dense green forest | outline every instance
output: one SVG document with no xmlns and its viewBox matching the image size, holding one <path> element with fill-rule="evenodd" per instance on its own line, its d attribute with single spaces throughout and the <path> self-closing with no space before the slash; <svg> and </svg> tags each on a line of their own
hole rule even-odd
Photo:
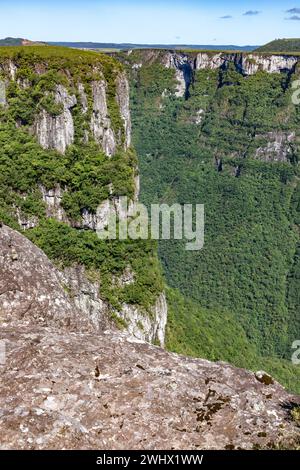
<svg viewBox="0 0 300 470">
<path fill-rule="evenodd" d="M 158 202 L 205 204 L 205 248 L 197 253 L 184 250 L 184 241 L 162 241 L 159 245 L 159 252 L 169 286 L 176 289 L 176 293 L 169 292 L 169 307 L 168 346 L 175 351 L 215 359 L 227 360 L 242 367 L 267 369 L 293 390 L 300 390 L 299 371 L 290 361 L 292 342 L 300 336 L 299 291 L 299 148 L 297 137 L 286 144 L 286 155 L 280 158 L 260 150 L 267 147 L 274 134 L 298 135 L 300 109 L 292 104 L 290 83 L 294 76 L 289 74 L 269 74 L 261 72 L 247 78 L 238 73 L 230 66 L 225 70 L 196 70 L 189 100 L 174 97 L 174 70 L 165 68 L 157 61 L 132 70 L 130 64 L 141 61 L 141 56 L 130 57 L 129 69 L 132 77 L 132 104 L 134 143 L 138 153 L 142 179 L 142 200 L 147 204 Z"/>
</svg>

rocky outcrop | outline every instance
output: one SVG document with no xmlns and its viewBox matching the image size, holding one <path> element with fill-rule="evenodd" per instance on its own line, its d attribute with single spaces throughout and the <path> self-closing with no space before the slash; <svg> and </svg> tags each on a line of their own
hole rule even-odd
<svg viewBox="0 0 300 470">
<path fill-rule="evenodd" d="M 4 81 L 0 79 L 0 104 L 1 106 L 5 106 L 6 104 L 6 85 Z"/>
<path fill-rule="evenodd" d="M 37 324 L 49 325 L 53 324 L 73 326 L 84 323 L 84 318 L 77 312 L 60 282 L 57 270 L 42 251 L 20 234 L 3 225 L 0 229 L 0 321 L 7 323 L 17 320 L 28 321 L 33 321 Z"/>
<path fill-rule="evenodd" d="M 113 70 L 111 79 L 115 81 L 115 100 L 118 106 L 122 124 L 120 129 L 113 129 L 111 114 L 116 113 L 115 106 L 109 107 L 108 98 L 108 85 L 104 77 L 101 66 L 91 66 L 91 73 L 104 78 L 95 79 L 91 84 L 91 92 L 77 77 L 73 77 L 70 71 L 64 71 L 64 85 L 60 84 L 56 85 L 52 91 L 45 91 L 51 102 L 61 107 L 61 111 L 40 108 L 40 103 L 35 103 L 39 111 L 34 120 L 34 124 L 30 126 L 30 130 L 37 138 L 41 146 L 45 149 L 54 149 L 63 154 L 70 145 L 74 143 L 75 135 L 73 108 L 78 105 L 77 112 L 82 114 L 89 121 L 83 130 L 83 141 L 87 143 L 91 136 L 98 142 L 107 156 L 113 156 L 119 146 L 126 150 L 131 146 L 131 123 L 129 105 L 129 85 L 125 72 Z M 5 95 L 2 90 L 10 80 L 15 81 L 19 88 L 30 89 L 33 85 L 28 78 L 18 78 L 19 64 L 15 61 L 8 59 L 0 63 L 0 70 L 4 77 L 4 81 L 1 81 L 0 90 L 0 104 L 6 104 Z M 48 65 L 37 62 L 32 68 L 33 72 L 40 76 L 48 72 Z M 66 79 L 69 83 L 69 88 L 65 83 Z"/>
<path fill-rule="evenodd" d="M 37 116 L 33 130 L 41 146 L 45 149 L 54 149 L 61 153 L 65 153 L 67 147 L 74 142 L 74 125 L 71 110 L 76 104 L 77 102 L 75 95 L 69 95 L 68 91 L 63 86 L 59 85 L 56 87 L 55 98 L 55 103 L 62 106 L 62 113 L 54 116 L 48 113 L 45 109 Z"/>
<path fill-rule="evenodd" d="M 85 91 L 84 85 L 81 83 L 79 83 L 78 86 L 78 91 L 80 100 L 81 108 L 82 113 L 85 114 L 88 112 L 88 99 L 87 95 Z"/>
<path fill-rule="evenodd" d="M 207 69 L 216 69 L 228 66 L 229 63 L 233 63 L 238 71 L 245 75 L 252 75 L 261 70 L 270 73 L 279 73 L 285 71 L 292 71 L 299 59 L 300 58 L 289 56 L 284 56 L 274 55 L 268 56 L 256 54 L 245 54 L 237 53 L 233 54 L 219 53 L 216 54 L 200 53 L 196 56 L 195 65 L 196 70 Z"/>
<path fill-rule="evenodd" d="M 63 194 L 68 191 L 66 188 L 62 189 L 60 185 L 58 185 L 51 189 L 47 189 L 41 184 L 39 188 L 41 192 L 42 198 L 46 208 L 46 216 L 68 224 L 73 227 L 78 228 L 87 228 L 96 231 L 100 231 L 108 226 L 111 213 L 114 211 L 119 219 L 124 221 L 127 217 L 131 217 L 134 213 L 135 205 L 138 200 L 140 189 L 140 178 L 138 174 L 134 177 L 134 195 L 133 199 L 128 201 L 126 208 L 121 203 L 121 198 L 112 196 L 110 199 L 107 199 L 100 203 L 95 213 L 93 213 L 86 209 L 83 210 L 81 214 L 81 220 L 71 220 L 66 213 L 62 205 Z M 18 221 L 20 226 L 25 230 L 34 227 L 39 223 L 37 217 L 28 219 L 28 218 L 21 215 L 20 211 L 18 211 Z"/>
<path fill-rule="evenodd" d="M 116 83 L 116 98 L 119 108 L 121 117 L 123 121 L 124 125 L 124 133 L 125 137 L 124 141 L 125 149 L 129 148 L 131 144 L 131 120 L 129 98 L 129 85 L 128 80 L 125 73 L 121 73 L 117 78 Z"/>
<path fill-rule="evenodd" d="M 172 53 L 168 52 L 163 59 L 163 63 L 166 68 L 171 68 L 175 69 L 175 76 L 177 84 L 175 92 L 175 97 L 183 97 L 187 98 L 189 95 L 189 89 L 193 81 L 193 72 L 195 65 L 193 59 L 183 53 Z"/>
<path fill-rule="evenodd" d="M 256 54 L 230 53 L 208 53 L 206 52 L 192 53 L 176 51 L 165 51 L 159 54 L 154 51 L 145 51 L 144 54 L 146 63 L 154 60 L 158 60 L 167 68 L 174 69 L 176 82 L 175 96 L 188 98 L 190 87 L 194 80 L 194 75 L 195 71 L 207 69 L 211 70 L 226 69 L 232 63 L 237 71 L 244 76 L 252 75 L 260 71 L 264 71 L 268 73 L 292 72 L 299 61 L 299 57 L 282 55 L 269 55 L 271 56 Z"/>
<path fill-rule="evenodd" d="M 99 297 L 101 283 L 90 280 L 82 267 L 67 268 L 61 274 L 40 250 L 20 234 L 3 225 L 0 229 L 0 341 L 2 354 L 0 364 L 0 413 L 1 449 L 193 449 L 247 449 L 292 446 L 299 438 L 299 428 L 291 418 L 290 410 L 300 404 L 300 398 L 289 394 L 265 372 L 259 370 L 256 374 L 221 363 L 212 363 L 206 360 L 187 358 L 166 352 L 124 332 L 116 331 L 103 314 L 106 307 Z M 166 318 L 166 299 L 161 295 L 153 312 L 157 319 L 155 339 L 163 343 L 161 335 Z M 134 282 L 134 276 L 127 268 L 120 280 L 123 284 Z"/>
<path fill-rule="evenodd" d="M 92 82 L 93 105 L 93 111 L 91 121 L 91 130 L 93 135 L 95 139 L 102 147 L 107 156 L 111 156 L 115 153 L 116 149 L 116 141 L 114 133 L 111 127 L 111 122 L 108 116 L 108 110 L 106 98 L 106 84 L 104 80 L 100 81 Z"/>
<path fill-rule="evenodd" d="M 15 80 L 17 74 L 18 68 L 11 59 L 10 61 L 9 59 L 8 64 L 8 69 L 11 80 Z"/>
<path fill-rule="evenodd" d="M 52 189 L 48 189 L 41 185 L 40 188 L 41 194 L 46 207 L 46 217 L 54 218 L 61 222 L 68 222 L 68 218 L 62 206 L 62 201 L 63 195 L 65 191 L 58 185 Z"/>
<path fill-rule="evenodd" d="M 52 264 L 44 253 L 23 236 L 6 226 L 1 226 L 0 231 L 0 320 L 1 314 L 6 316 L 6 320 L 33 318 L 45 325 L 50 325 L 55 321 L 91 330 L 101 331 L 111 323 L 111 315 L 114 313 L 126 322 L 128 332 L 137 338 L 152 342 L 159 342 L 163 347 L 167 318 L 167 306 L 164 294 L 159 296 L 154 306 L 147 313 L 141 306 L 124 304 L 118 313 L 101 296 L 101 285 L 100 280 L 90 280 L 83 266 L 72 266 L 60 271 Z M 129 283 L 135 283 L 135 275 L 128 268 L 120 278 L 117 287 L 122 288 Z M 45 311 L 50 313 L 45 317 L 43 316 Z"/>
<path fill-rule="evenodd" d="M 202 52 L 195 54 L 176 52 L 167 52 L 163 60 L 164 65 L 168 68 L 175 68 L 180 70 L 183 64 L 189 64 L 193 70 L 211 69 L 212 70 L 226 67 L 229 63 L 233 63 L 238 71 L 246 75 L 251 75 L 256 73 L 260 70 L 270 73 L 278 73 L 286 71 L 292 71 L 299 60 L 297 56 L 275 55 L 246 54 L 238 53 L 210 53 Z"/>
<path fill-rule="evenodd" d="M 104 450 L 153 449 L 180 450 L 282 448 L 293 445 L 299 438 L 299 429 L 290 416 L 290 410 L 300 403 L 300 398 L 290 395 L 276 382 L 264 383 L 253 373 L 224 364 L 170 354 L 161 349 L 131 338 L 127 334 L 108 331 L 95 335 L 86 333 L 70 332 L 67 328 L 45 327 L 19 323 L 3 325 L 0 331 L 0 341 L 5 342 L 6 360 L 0 367 L 1 378 L 0 397 L 0 412 L 1 449 L 100 449 Z"/>
<path fill-rule="evenodd" d="M 85 209 L 82 213 L 82 222 L 79 222 L 79 226 L 82 226 L 84 228 L 88 228 L 95 231 L 101 231 L 107 227 L 112 213 L 116 214 L 117 220 L 125 220 L 129 217 L 133 217 L 135 209 L 139 197 L 140 189 L 140 177 L 138 173 L 134 178 L 134 195 L 132 200 L 128 200 L 121 197 L 112 197 L 103 201 L 98 207 L 95 213 L 91 213 L 91 212 Z"/>
<path fill-rule="evenodd" d="M 57 274 L 61 282 L 66 288 L 69 296 L 73 304 L 76 308 L 88 321 L 92 326 L 95 331 L 102 331 L 109 326 L 110 311 L 108 303 L 101 299 L 100 292 L 100 285 L 99 281 L 89 280 L 88 276 L 83 266 L 72 266 L 65 269 Z"/>
<path fill-rule="evenodd" d="M 123 320 L 127 331 L 136 338 L 153 344 L 158 344 L 162 347 L 164 347 L 165 341 L 165 331 L 167 323 L 167 317 L 168 309 L 165 295 L 163 292 L 157 300 L 155 304 L 151 309 L 151 311 L 145 311 L 139 307 L 133 305 L 125 304 L 122 305 L 122 310 L 114 313 Z"/>
<path fill-rule="evenodd" d="M 37 226 L 39 222 L 38 217 L 34 216 L 30 216 L 26 214 L 23 213 L 19 208 L 15 208 L 15 212 L 17 221 L 22 230 L 28 230 Z"/>
<path fill-rule="evenodd" d="M 226 60 L 225 55 L 220 53 L 212 55 L 205 53 L 198 53 L 196 57 L 195 64 L 195 68 L 196 70 L 209 69 L 217 69 L 223 66 Z"/>
<path fill-rule="evenodd" d="M 255 137 L 258 143 L 260 140 L 266 143 L 257 148 L 255 152 L 255 158 L 263 161 L 270 162 L 270 161 L 277 162 L 287 162 L 292 155 L 293 154 L 293 150 L 292 146 L 296 139 L 295 131 L 290 133 L 279 131 L 275 132 L 270 132 L 266 134 L 262 135 L 256 135 Z"/>
<path fill-rule="evenodd" d="M 252 75 L 256 73 L 260 70 L 270 73 L 278 73 L 288 71 L 292 71 L 299 60 L 299 57 L 288 56 L 280 55 L 262 56 L 254 54 L 250 54 L 241 57 L 240 61 L 242 70 L 246 75 Z"/>
</svg>

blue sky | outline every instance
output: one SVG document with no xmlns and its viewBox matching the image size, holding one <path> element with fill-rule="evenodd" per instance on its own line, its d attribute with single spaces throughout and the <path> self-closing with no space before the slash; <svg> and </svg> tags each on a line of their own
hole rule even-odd
<svg viewBox="0 0 300 470">
<path fill-rule="evenodd" d="M 82 41 L 115 42 L 191 44 L 234 44 L 238 45 L 261 44 L 280 37 L 300 37 L 300 1 L 266 0 L 257 1 L 237 0 L 228 1 L 174 0 L 122 0 L 43 0 L 0 0 L 0 37 L 12 36 L 23 37 L 35 40 L 56 41 Z"/>
</svg>

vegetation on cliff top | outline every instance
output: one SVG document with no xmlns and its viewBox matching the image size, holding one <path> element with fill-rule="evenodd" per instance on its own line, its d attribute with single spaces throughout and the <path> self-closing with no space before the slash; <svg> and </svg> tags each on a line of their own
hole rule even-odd
<svg viewBox="0 0 300 470">
<path fill-rule="evenodd" d="M 79 263 L 83 265 L 101 280 L 101 294 L 117 309 L 124 302 L 140 305 L 146 309 L 153 305 L 163 287 L 162 276 L 156 254 L 156 245 L 149 241 L 138 242 L 100 241 L 94 231 L 77 229 L 47 217 L 46 205 L 42 196 L 42 189 L 54 189 L 59 185 L 63 192 L 61 204 L 69 220 L 74 224 L 81 219 L 83 209 L 93 214 L 103 200 L 119 196 L 126 196 L 131 200 L 135 192 L 134 180 L 137 162 L 135 152 L 131 149 L 124 151 L 120 146 L 114 157 L 108 158 L 90 134 L 89 143 L 83 139 L 83 130 L 90 130 L 92 102 L 91 81 L 99 79 L 99 73 L 103 73 L 107 83 L 108 106 L 112 124 L 123 128 L 116 99 L 116 75 L 123 70 L 122 66 L 111 58 L 100 54 L 56 47 L 33 47 L 27 48 L 12 47 L 0 49 L 0 78 L 5 78 L 7 106 L 0 106 L 0 219 L 19 231 L 18 219 L 34 222 L 35 227 L 23 233 L 46 252 L 48 256 L 61 266 Z M 75 131 L 75 141 L 63 155 L 53 150 L 43 150 L 33 136 L 31 130 L 37 115 L 43 109 L 53 116 L 60 114 L 63 108 L 55 102 L 52 94 L 59 83 L 77 96 L 77 104 L 72 109 Z M 120 275 L 129 265 L 135 273 L 135 283 L 121 288 L 113 285 L 112 278 Z M 84 115 L 81 111 L 78 83 L 84 84 L 87 95 L 89 110 Z M 16 67 L 14 81 L 9 78 L 9 59 Z"/>
<path fill-rule="evenodd" d="M 277 39 L 266 44 L 256 49 L 255 52 L 266 52 L 270 53 L 274 52 L 279 53 L 277 52 L 284 53 L 291 53 L 295 52 L 300 53 L 300 38 L 285 38 L 283 39 Z"/>
</svg>

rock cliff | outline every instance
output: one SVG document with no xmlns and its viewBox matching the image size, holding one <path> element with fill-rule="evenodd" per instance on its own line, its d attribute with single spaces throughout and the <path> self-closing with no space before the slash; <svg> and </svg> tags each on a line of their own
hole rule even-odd
<svg viewBox="0 0 300 470">
<path fill-rule="evenodd" d="M 175 69 L 176 73 L 177 88 L 175 94 L 178 97 L 188 96 L 188 91 L 193 79 L 193 72 L 206 69 L 214 70 L 219 69 L 226 69 L 231 63 L 239 73 L 245 76 L 253 75 L 260 71 L 264 71 L 268 73 L 293 72 L 300 57 L 291 55 L 274 55 L 250 53 L 204 52 L 197 52 L 146 50 L 147 51 L 139 51 L 140 57 L 140 62 L 131 64 L 132 68 L 137 70 L 144 64 L 150 64 L 154 62 L 159 62 L 167 68 Z"/>
<path fill-rule="evenodd" d="M 76 95 L 69 95 L 68 91 L 63 86 L 59 85 L 55 88 L 54 99 L 56 104 L 61 105 L 62 112 L 56 116 L 53 116 L 44 109 L 41 112 L 36 118 L 34 126 L 34 132 L 37 137 L 40 144 L 44 149 L 55 149 L 61 153 L 65 153 L 66 149 L 74 142 L 74 126 L 71 109 L 77 104 Z"/>
<path fill-rule="evenodd" d="M 83 266 L 79 265 L 60 269 L 54 266 L 43 252 L 22 235 L 3 224 L 0 231 L 0 321 L 8 322 L 21 319 L 26 322 L 32 320 L 43 325 L 52 325 L 54 321 L 58 324 L 89 330 L 103 331 L 107 325 L 113 325 L 112 315 L 121 319 L 128 332 L 136 338 L 164 346 L 165 331 L 167 320 L 167 305 L 164 292 L 158 298 L 150 312 L 146 312 L 141 306 L 125 303 L 118 310 L 114 308 L 101 296 L 101 281 L 90 280 Z M 119 288 L 122 288 L 127 282 L 121 279 Z M 135 282 L 133 273 L 130 282 Z"/>
<path fill-rule="evenodd" d="M 47 47 L 34 49 L 35 55 L 31 55 L 31 50 L 4 50 L 0 52 L 1 96 L 1 118 L 11 123 L 5 130 L 5 140 L 17 133 L 21 143 L 27 133 L 28 148 L 32 149 L 28 160 L 24 159 L 21 144 L 15 152 L 24 163 L 23 171 L 17 178 L 19 183 L 25 175 L 33 175 L 30 183 L 16 190 L 9 178 L 3 191 L 11 196 L 5 211 L 5 217 L 9 214 L 29 238 L 31 230 L 40 229 L 50 219 L 62 225 L 55 225 L 53 237 L 59 236 L 57 230 L 67 230 L 70 236 L 85 239 L 83 246 L 88 248 L 90 236 L 97 244 L 96 231 L 106 228 L 112 210 L 116 211 L 120 221 L 132 216 L 139 194 L 139 176 L 135 154 L 131 146 L 131 121 L 129 103 L 129 85 L 123 66 L 110 58 L 94 53 L 73 51 L 69 49 Z M 32 283 L 32 291 L 28 290 L 28 297 L 24 298 L 22 286 L 2 296 L 3 308 L 11 310 L 17 316 L 32 315 L 38 318 L 47 306 L 54 317 L 61 314 L 61 319 L 71 322 L 72 313 L 79 316 L 92 328 L 103 329 L 103 324 L 113 317 L 137 337 L 163 345 L 167 311 L 163 288 L 159 288 L 152 304 L 147 306 L 125 300 L 117 301 L 114 291 L 114 308 L 103 293 L 100 266 L 93 267 L 97 273 L 96 279 L 90 280 L 84 265 L 85 258 L 77 259 L 81 252 L 81 247 L 69 266 L 61 262 L 60 271 L 47 260 L 49 270 L 36 268 Z M 9 253 L 9 243 L 16 248 L 18 259 L 11 265 L 4 259 L 3 282 L 10 284 L 22 268 L 29 272 L 30 256 L 42 265 L 45 255 L 28 241 L 23 241 L 18 234 L 5 227 L 2 233 L 10 242 L 1 239 L 4 251 Z M 104 274 L 111 277 L 115 274 L 115 261 L 113 253 Z M 47 284 L 52 276 L 57 288 L 57 296 L 47 295 Z M 122 197 L 128 197 L 127 211 L 121 206 Z M 25 275 L 24 284 L 31 282 Z M 139 283 L 138 273 L 133 281 Z M 50 228 L 45 228 L 46 237 Z"/>
<path fill-rule="evenodd" d="M 129 149 L 131 142 L 131 124 L 129 106 L 129 85 L 125 74 L 121 70 L 115 72 L 113 91 L 114 97 L 100 65 L 95 65 L 92 73 L 96 79 L 89 83 L 77 82 L 68 70 L 64 71 L 62 83 L 59 83 L 44 91 L 44 97 L 55 106 L 55 110 L 46 108 L 41 104 L 35 109 L 34 122 L 31 129 L 41 146 L 45 149 L 54 149 L 64 154 L 69 146 L 73 144 L 77 136 L 77 132 L 83 129 L 76 129 L 74 111 L 90 119 L 89 124 L 85 132 L 85 142 L 91 138 L 96 140 L 108 157 L 115 154 L 118 148 Z M 2 98 L 3 104 L 6 104 L 5 95 L 2 89 L 8 87 L 10 81 L 16 82 L 19 88 L 32 89 L 32 83 L 29 78 L 23 76 L 22 67 L 18 60 L 7 59 L 1 61 L 0 70 L 6 79 L 1 82 Z M 41 76 L 51 71 L 51 64 L 44 63 L 40 64 L 35 64 L 36 73 Z M 114 127 L 112 121 L 111 114 L 115 112 L 115 106 L 120 114 L 120 127 Z M 111 97 L 112 101 L 109 106 L 108 102 Z"/>
</svg>

